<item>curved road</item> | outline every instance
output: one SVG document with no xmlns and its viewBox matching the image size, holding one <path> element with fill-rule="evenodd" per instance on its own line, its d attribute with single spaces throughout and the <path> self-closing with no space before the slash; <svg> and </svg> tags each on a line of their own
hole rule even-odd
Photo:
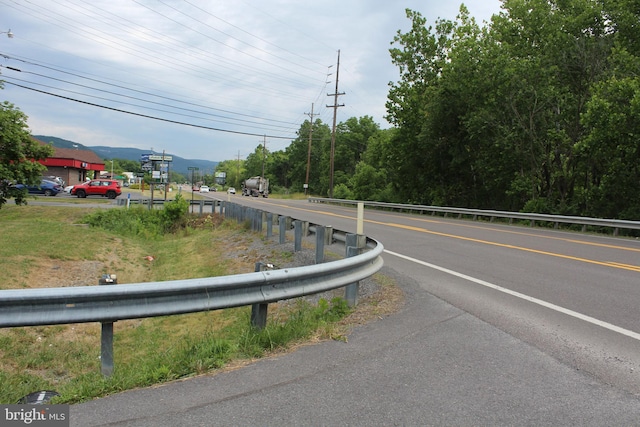
<svg viewBox="0 0 640 427">
<path fill-rule="evenodd" d="M 385 272 L 395 277 L 407 295 L 407 306 L 395 315 L 355 330 L 347 343 L 322 343 L 273 360 L 262 360 L 242 370 L 180 382 L 158 388 L 123 394 L 72 407 L 72 425 L 86 425 L 90 415 L 106 414 L 105 425 L 551 425 L 634 425 L 640 422 L 640 241 L 549 230 L 365 210 L 365 234 L 384 243 Z M 355 233 L 355 209 L 283 200 L 231 196 L 232 201 Z M 227 195 L 212 193 L 209 197 L 227 199 Z"/>
</svg>

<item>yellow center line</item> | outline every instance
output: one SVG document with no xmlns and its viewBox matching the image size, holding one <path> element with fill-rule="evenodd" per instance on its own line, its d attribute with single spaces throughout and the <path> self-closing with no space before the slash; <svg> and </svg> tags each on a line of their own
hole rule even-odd
<svg viewBox="0 0 640 427">
<path fill-rule="evenodd" d="M 519 235 L 555 240 L 564 241 L 570 243 L 614 249 L 636 252 L 640 252 L 640 248 L 635 248 L 615 245 L 593 242 L 589 242 L 561 237 L 547 236 L 543 236 L 536 234 L 519 231 L 501 229 L 499 228 L 491 228 L 491 230 L 498 232 Z M 475 225 L 459 223 L 453 224 L 451 222 L 447 222 L 430 219 L 407 217 L 413 221 L 432 223 L 454 225 L 457 227 L 463 227 L 483 230 L 487 230 L 487 227 Z M 378 214 L 385 215 L 383 212 Z"/>
<path fill-rule="evenodd" d="M 370 221 L 382 225 L 414 231 L 456 239 L 478 243 L 499 247 L 517 250 L 544 255 L 592 264 L 623 269 L 631 271 L 640 271 L 640 266 L 636 266 L 612 262 L 605 262 L 567 255 L 507 244 L 489 241 L 473 238 L 445 233 L 427 230 L 423 228 L 392 223 L 385 223 Z"/>
<path fill-rule="evenodd" d="M 394 223 L 365 219 L 365 222 L 385 226 L 397 228 L 461 240 L 484 244 L 499 247 L 517 250 L 581 262 L 632 271 L 640 272 L 640 266 L 631 265 L 614 262 L 600 261 L 545 251 L 507 244 L 489 241 L 440 232 L 432 231 L 424 228 Z M 310 209 L 300 208 L 274 203 L 269 203 L 271 204 L 292 209 L 330 216 L 348 219 L 353 219 L 355 217 L 327 212 L 322 212 Z M 544 236 L 546 238 L 584 244 L 591 244 L 597 246 L 619 249 L 636 250 L 636 249 L 593 243 L 579 241 L 554 237 Z M 535 237 L 541 237 L 534 234 L 502 230 L 506 232 L 515 234 L 528 235 Z M 419 219 L 414 219 L 425 222 L 439 222 L 437 221 Z M 464 225 L 464 226 L 483 229 L 483 227 Z"/>
</svg>

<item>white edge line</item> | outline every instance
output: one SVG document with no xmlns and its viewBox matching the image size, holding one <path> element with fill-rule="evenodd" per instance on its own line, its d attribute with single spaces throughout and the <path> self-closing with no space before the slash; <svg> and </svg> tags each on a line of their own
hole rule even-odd
<svg viewBox="0 0 640 427">
<path fill-rule="evenodd" d="M 541 306 L 567 315 L 590 323 L 640 341 L 640 334 L 594 318 L 565 308 L 518 292 L 457 272 L 449 269 L 432 264 L 404 255 L 384 249 L 384 252 L 397 257 L 440 271 L 472 282 L 503 293 L 522 299 Z"/>
</svg>

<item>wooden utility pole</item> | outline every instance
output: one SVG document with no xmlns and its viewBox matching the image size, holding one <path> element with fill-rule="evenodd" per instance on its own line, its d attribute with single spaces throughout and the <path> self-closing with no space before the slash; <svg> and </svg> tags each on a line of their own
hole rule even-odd
<svg viewBox="0 0 640 427">
<path fill-rule="evenodd" d="M 266 177 L 265 176 L 265 166 L 266 148 L 266 135 L 264 135 L 263 138 L 263 147 L 262 170 L 262 178 Z"/>
<path fill-rule="evenodd" d="M 331 142 L 330 157 L 330 173 L 329 198 L 333 198 L 334 176 L 334 168 L 335 146 L 336 121 L 337 113 L 337 108 L 344 106 L 344 104 L 338 105 L 338 95 L 344 95 L 344 92 L 340 94 L 338 90 L 339 78 L 340 50 L 338 50 L 337 65 L 336 73 L 335 94 L 328 94 L 327 96 L 334 96 L 334 105 L 327 105 L 327 108 L 334 108 Z"/>
<path fill-rule="evenodd" d="M 237 171 L 236 182 L 234 182 L 234 186 L 238 186 L 238 185 L 240 182 L 240 151 L 238 151 L 237 162 Z"/>
<path fill-rule="evenodd" d="M 308 191 L 309 185 L 310 168 L 311 152 L 312 141 L 313 127 L 313 119 L 314 115 L 320 115 L 313 113 L 314 109 L 314 104 L 312 103 L 311 113 L 307 113 L 310 118 L 309 136 L 308 147 L 308 153 L 307 164 L 306 175 L 305 186 L 304 191 L 306 196 Z"/>
</svg>

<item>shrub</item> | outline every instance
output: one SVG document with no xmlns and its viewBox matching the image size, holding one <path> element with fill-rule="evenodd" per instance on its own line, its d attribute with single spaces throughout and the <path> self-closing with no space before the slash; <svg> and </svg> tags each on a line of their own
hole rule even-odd
<svg viewBox="0 0 640 427">
<path fill-rule="evenodd" d="M 120 234 L 133 235 L 148 237 L 158 236 L 185 227 L 187 222 L 188 206 L 188 202 L 178 194 L 175 200 L 165 204 L 164 209 L 160 210 L 149 209 L 140 206 L 127 209 L 111 209 L 101 210 L 88 214 L 83 218 L 83 222 L 92 226 L 102 228 L 106 230 Z"/>
<path fill-rule="evenodd" d="M 165 203 L 163 210 L 159 211 L 160 213 L 165 231 L 171 231 L 185 227 L 189 208 L 189 204 L 179 193 L 173 201 Z"/>
</svg>

